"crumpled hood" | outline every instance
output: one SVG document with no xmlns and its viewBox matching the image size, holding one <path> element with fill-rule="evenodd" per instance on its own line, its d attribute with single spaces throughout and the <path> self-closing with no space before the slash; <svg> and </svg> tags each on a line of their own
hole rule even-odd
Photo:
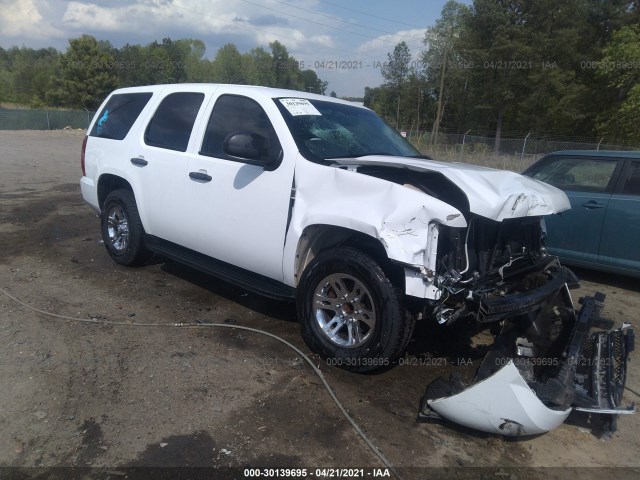
<svg viewBox="0 0 640 480">
<path fill-rule="evenodd" d="M 383 166 L 421 171 L 430 171 L 440 173 L 461 189 L 468 199 L 471 212 L 498 221 L 511 218 L 548 215 L 570 209 L 570 203 L 565 193 L 550 185 L 513 172 L 460 163 L 387 156 L 365 156 L 357 158 L 331 159 L 337 163 L 344 165 L 360 165 Z"/>
</svg>

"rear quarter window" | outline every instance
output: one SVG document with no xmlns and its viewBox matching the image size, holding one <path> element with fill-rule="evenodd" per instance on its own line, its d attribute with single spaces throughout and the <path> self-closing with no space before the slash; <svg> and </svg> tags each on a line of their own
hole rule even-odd
<svg viewBox="0 0 640 480">
<path fill-rule="evenodd" d="M 112 96 L 99 114 L 95 122 L 89 135 L 91 136 L 116 140 L 123 140 L 127 135 L 142 110 L 146 105 L 152 96 L 151 92 L 143 92 L 139 93 L 117 94 Z"/>
<path fill-rule="evenodd" d="M 630 195 L 640 195 L 640 161 L 635 161 L 630 164 L 623 188 L 622 193 Z"/>
</svg>

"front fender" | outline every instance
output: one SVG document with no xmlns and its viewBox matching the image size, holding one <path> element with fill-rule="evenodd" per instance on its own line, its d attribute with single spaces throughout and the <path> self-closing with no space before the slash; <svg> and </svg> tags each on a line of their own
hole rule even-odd
<svg viewBox="0 0 640 480">
<path fill-rule="evenodd" d="M 433 268 L 431 257 L 427 253 L 430 233 L 435 223 L 462 228 L 467 226 L 466 220 L 459 210 L 444 202 L 417 190 L 385 180 L 343 169 L 305 162 L 303 168 L 297 168 L 295 199 L 286 240 L 283 270 L 286 284 L 295 285 L 295 256 L 302 235 L 306 228 L 312 225 L 325 225 L 341 227 L 368 235 L 380 241 L 389 259 L 418 268 Z"/>
</svg>

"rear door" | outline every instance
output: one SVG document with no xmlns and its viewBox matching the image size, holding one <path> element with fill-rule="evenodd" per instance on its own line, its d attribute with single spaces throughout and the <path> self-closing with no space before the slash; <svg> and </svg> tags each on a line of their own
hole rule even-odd
<svg viewBox="0 0 640 480">
<path fill-rule="evenodd" d="M 598 263 L 599 248 L 605 216 L 620 167 L 620 159 L 581 157 L 582 156 L 553 156 L 533 173 L 532 177 L 560 188 L 566 193 L 571 203 L 571 209 L 558 214 L 545 217 L 547 229 L 547 243 L 550 253 L 564 258 L 593 263 Z"/>
<path fill-rule="evenodd" d="M 137 201 L 147 233 L 175 243 L 182 244 L 184 239 L 184 221 L 182 200 L 185 184 L 181 181 L 186 173 L 188 162 L 187 150 L 194 125 L 205 99 L 205 93 L 195 88 L 191 90 L 169 93 L 162 98 L 147 124 L 143 126 L 136 142 L 132 145 L 130 162 L 136 170 L 137 195 L 141 197 Z"/>
<path fill-rule="evenodd" d="M 604 265 L 615 267 L 640 271 L 640 160 L 627 160 L 627 164 L 610 199 L 605 215 L 599 252 L 599 262 Z"/>
</svg>

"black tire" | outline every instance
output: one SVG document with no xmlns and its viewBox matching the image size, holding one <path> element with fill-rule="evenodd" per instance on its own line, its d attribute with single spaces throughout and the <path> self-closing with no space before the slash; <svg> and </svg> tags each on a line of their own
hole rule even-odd
<svg viewBox="0 0 640 480">
<path fill-rule="evenodd" d="M 302 336 L 309 348 L 320 355 L 331 365 L 358 372 L 365 372 L 387 368 L 406 350 L 413 331 L 414 319 L 404 307 L 402 291 L 392 284 L 385 272 L 375 260 L 355 248 L 342 247 L 320 253 L 307 267 L 298 286 L 297 309 L 302 328 Z M 341 283 L 345 294 L 338 297 Z M 354 334 L 357 328 L 359 335 Z"/>
<path fill-rule="evenodd" d="M 133 192 L 125 189 L 117 189 L 108 194 L 102 207 L 101 222 L 101 233 L 106 248 L 110 256 L 119 264 L 127 266 L 141 265 L 149 257 L 149 252 L 146 247 L 146 234 L 141 222 Z"/>
</svg>

